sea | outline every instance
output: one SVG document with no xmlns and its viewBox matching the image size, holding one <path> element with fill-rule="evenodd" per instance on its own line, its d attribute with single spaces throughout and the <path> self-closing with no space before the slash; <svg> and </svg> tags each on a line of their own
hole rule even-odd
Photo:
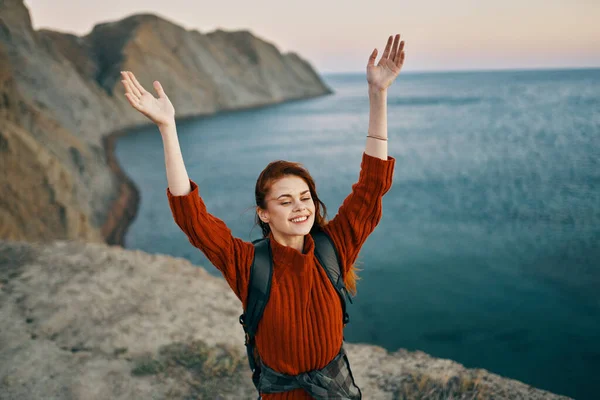
<svg viewBox="0 0 600 400">
<path fill-rule="evenodd" d="M 396 161 L 392 187 L 383 199 L 383 217 L 360 251 L 358 262 L 360 280 L 345 333 L 346 341 L 374 344 L 393 352 L 402 348 L 454 360 L 468 368 L 479 368 L 575 399 L 599 399 L 600 353 L 600 69 L 443 72 L 402 72 L 388 91 L 388 152 Z M 323 74 L 323 81 L 334 91 L 331 95 L 187 120 L 176 125 L 188 176 L 197 183 L 209 212 L 225 222 L 235 236 L 248 241 L 261 238 L 261 229 L 254 225 L 254 188 L 260 172 L 271 161 L 281 159 L 302 163 L 311 173 L 331 220 L 358 178 L 370 111 L 365 73 Z M 174 222 L 166 196 L 167 183 L 161 135 L 155 125 L 134 130 L 117 140 L 116 155 L 126 174 L 133 179 L 141 194 L 140 210 L 125 236 L 125 248 L 186 258 L 217 276 L 221 274 L 189 241 Z"/>
</svg>

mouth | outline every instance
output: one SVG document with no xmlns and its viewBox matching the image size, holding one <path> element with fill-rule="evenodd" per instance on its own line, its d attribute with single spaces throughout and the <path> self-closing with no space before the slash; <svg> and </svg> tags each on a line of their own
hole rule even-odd
<svg viewBox="0 0 600 400">
<path fill-rule="evenodd" d="M 306 216 L 298 217 L 290 220 L 292 223 L 297 224 L 302 224 L 307 222 L 309 218 L 309 217 L 307 214 Z"/>
</svg>

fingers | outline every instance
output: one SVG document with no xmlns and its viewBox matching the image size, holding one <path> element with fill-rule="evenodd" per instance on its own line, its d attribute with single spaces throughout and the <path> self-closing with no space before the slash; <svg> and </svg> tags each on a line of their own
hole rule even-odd
<svg viewBox="0 0 600 400">
<path fill-rule="evenodd" d="M 128 71 L 128 73 L 133 83 L 135 89 L 140 93 L 140 98 L 142 94 L 146 93 L 146 91 L 143 87 L 137 80 L 135 76 L 132 72 Z"/>
<path fill-rule="evenodd" d="M 127 71 L 121 71 L 121 75 L 123 78 L 123 83 L 126 88 L 128 91 L 139 99 L 145 91 L 142 87 L 141 92 L 139 89 L 136 85 L 137 80 L 136 79 L 134 83 L 135 76 L 131 72 Z M 139 87 L 141 87 L 138 82 Z"/>
<path fill-rule="evenodd" d="M 391 48 L 392 49 L 389 57 L 393 62 L 396 58 L 396 55 L 398 51 L 398 43 L 400 38 L 400 34 L 396 34 L 394 38 L 393 44 Z"/>
<path fill-rule="evenodd" d="M 166 95 L 159 81 L 154 81 L 153 84 L 156 91 L 160 99 L 166 97 Z"/>
<path fill-rule="evenodd" d="M 125 96 L 133 108 L 134 108 L 139 111 L 141 111 L 141 107 L 139 103 L 139 99 L 138 99 L 133 95 L 130 93 L 125 93 Z"/>
<path fill-rule="evenodd" d="M 121 80 L 125 88 L 125 96 L 132 107 L 141 112 L 141 106 L 140 104 L 141 96 L 139 92 L 135 87 L 129 76 L 125 71 L 121 71 L 121 75 L 124 79 Z"/>
<path fill-rule="evenodd" d="M 121 71 L 121 75 L 123 79 L 121 81 L 125 87 L 126 93 L 130 94 L 133 98 L 134 100 L 139 101 L 141 97 L 141 95 L 138 90 L 134 87 L 133 83 L 127 72 L 123 71 Z"/>
<path fill-rule="evenodd" d="M 376 59 L 377 53 L 377 49 L 375 48 L 371 54 L 368 61 L 368 66 L 374 66 L 374 64 Z"/>
<path fill-rule="evenodd" d="M 384 52 L 380 61 L 384 59 L 387 59 L 389 55 L 392 43 L 393 36 L 389 36 Z"/>
<path fill-rule="evenodd" d="M 402 67 L 405 57 L 404 46 L 405 48 L 405 42 L 400 40 L 401 35 L 399 34 L 389 36 L 384 52 L 379 62 L 380 65 L 385 60 L 389 58 L 397 67 Z M 369 65 L 371 65 L 373 54 L 369 60 Z"/>
<path fill-rule="evenodd" d="M 404 49 L 405 43 L 403 40 L 400 44 L 398 51 L 394 60 L 394 63 L 399 67 L 401 67 L 403 64 L 405 56 Z"/>
<path fill-rule="evenodd" d="M 129 81 L 125 80 L 121 80 L 125 88 L 125 94 L 128 94 L 134 98 L 134 100 L 139 101 L 140 99 L 140 97 L 133 92 L 132 85 Z"/>
</svg>

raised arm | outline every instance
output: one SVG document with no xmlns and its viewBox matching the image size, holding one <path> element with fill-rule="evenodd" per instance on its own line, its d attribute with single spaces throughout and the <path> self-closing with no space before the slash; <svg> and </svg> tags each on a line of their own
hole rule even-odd
<svg viewBox="0 0 600 400">
<path fill-rule="evenodd" d="M 183 160 L 176 129 L 174 108 L 159 82 L 155 80 L 153 84 L 159 98 L 146 91 L 131 72 L 122 72 L 122 82 L 126 90 L 125 95 L 131 105 L 157 125 L 163 141 L 168 187 L 166 193 L 175 222 L 187 236 L 191 244 L 200 249 L 216 268 L 220 270 L 231 287 L 241 301 L 245 304 L 249 274 L 249 270 L 254 253 L 253 243 L 246 242 L 232 236 L 230 230 L 223 221 L 208 213 L 204 203 L 200 196 L 197 184 L 189 179 Z"/>
<path fill-rule="evenodd" d="M 325 230 L 333 240 L 340 254 L 346 272 L 355 261 L 363 244 L 379 222 L 382 216 L 382 197 L 391 188 L 395 163 L 395 158 L 388 156 L 387 141 L 388 137 L 387 126 L 387 89 L 393 82 L 400 72 L 404 61 L 404 41 L 400 41 L 400 34 L 389 37 L 383 54 L 379 62 L 375 65 L 377 49 L 373 50 L 367 64 L 367 76 L 370 105 L 369 124 L 365 150 L 362 160 L 358 182 L 352 186 L 352 192 L 347 197 L 339 209 L 337 215 L 326 225 Z"/>
<path fill-rule="evenodd" d="M 405 42 L 400 40 L 400 35 L 397 34 L 392 42 L 393 36 L 389 36 L 384 52 L 379 62 L 375 66 L 375 62 L 377 55 L 377 48 L 374 49 L 369 58 L 367 66 L 367 75 L 370 109 L 368 133 L 366 141 L 365 153 L 371 156 L 386 160 L 388 152 L 387 141 L 388 136 L 387 127 L 387 91 L 400 72 L 404 62 L 405 57 L 404 48 Z"/>
<path fill-rule="evenodd" d="M 125 95 L 132 107 L 144 115 L 157 125 L 162 136 L 164 148 L 167 179 L 169 188 L 173 195 L 187 195 L 191 190 L 189 179 L 184 163 L 176 131 L 175 116 L 175 110 L 170 100 L 161 86 L 160 82 L 154 80 L 153 85 L 159 97 L 157 98 L 143 88 L 131 71 L 121 71 L 122 81 L 126 91 Z"/>
<path fill-rule="evenodd" d="M 191 190 L 187 195 L 175 196 L 167 188 L 167 197 L 175 222 L 186 235 L 191 244 L 201 250 L 215 267 L 219 269 L 230 286 L 242 303 L 246 306 L 247 291 L 250 274 L 250 268 L 254 254 L 254 248 L 253 244 L 232 236 L 231 231 L 222 220 L 214 216 L 208 212 L 204 203 L 200 196 L 197 184 L 189 180 Z"/>
<path fill-rule="evenodd" d="M 362 246 L 368 237 L 375 229 L 382 217 L 382 198 L 391 188 L 395 163 L 395 158 L 388 156 L 386 161 L 369 155 L 365 152 L 363 154 L 358 182 L 352 185 L 351 193 L 346 197 L 334 218 L 325 226 L 324 230 L 333 241 L 340 255 L 345 275 L 355 261 Z"/>
</svg>

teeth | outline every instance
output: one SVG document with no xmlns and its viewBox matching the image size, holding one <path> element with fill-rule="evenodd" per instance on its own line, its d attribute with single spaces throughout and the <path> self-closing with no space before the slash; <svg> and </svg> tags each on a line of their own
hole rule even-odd
<svg viewBox="0 0 600 400">
<path fill-rule="evenodd" d="M 305 220 L 309 217 L 302 217 L 294 219 L 293 218 L 292 222 L 300 222 Z"/>
</svg>

